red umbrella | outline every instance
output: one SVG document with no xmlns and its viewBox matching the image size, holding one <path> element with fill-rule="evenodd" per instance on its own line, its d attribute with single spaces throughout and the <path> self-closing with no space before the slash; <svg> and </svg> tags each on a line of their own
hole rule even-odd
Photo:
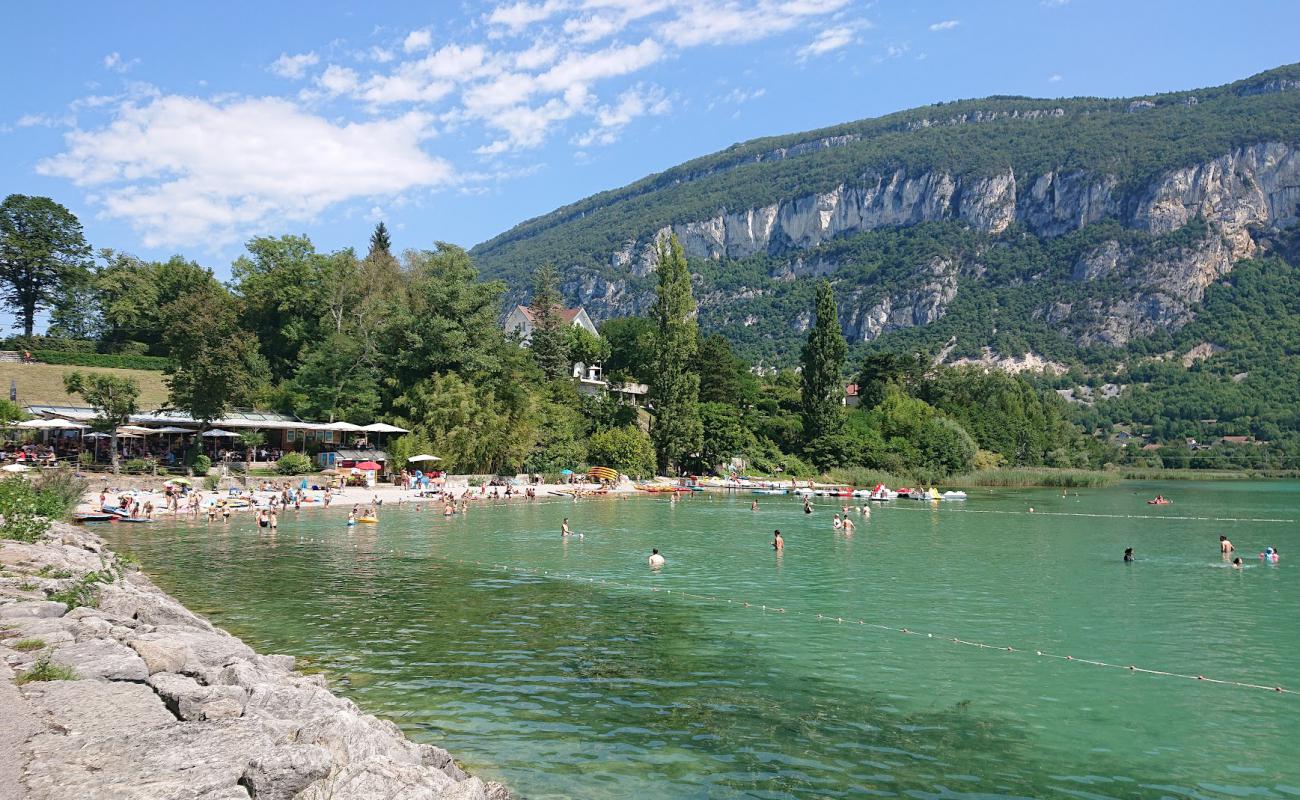
<svg viewBox="0 0 1300 800">
<path fill-rule="evenodd" d="M 364 471 L 376 471 L 382 468 L 380 464 L 372 461 L 364 461 L 355 465 L 355 468 Z"/>
</svg>

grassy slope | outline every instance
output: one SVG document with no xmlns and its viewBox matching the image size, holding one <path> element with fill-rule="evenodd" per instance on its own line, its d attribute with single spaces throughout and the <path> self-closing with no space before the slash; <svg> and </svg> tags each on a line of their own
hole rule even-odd
<svg viewBox="0 0 1300 800">
<path fill-rule="evenodd" d="M 77 397 L 70 396 L 63 390 L 63 377 L 65 373 L 75 371 L 113 374 L 134 379 L 141 388 L 139 406 L 143 409 L 153 409 L 163 405 L 167 397 L 167 391 L 163 381 L 164 373 L 157 371 L 64 366 L 44 364 L 34 364 L 0 363 L 0 393 L 7 398 L 11 380 L 17 381 L 17 398 L 20 405 L 39 404 L 53 404 L 85 406 L 84 401 Z"/>
</svg>

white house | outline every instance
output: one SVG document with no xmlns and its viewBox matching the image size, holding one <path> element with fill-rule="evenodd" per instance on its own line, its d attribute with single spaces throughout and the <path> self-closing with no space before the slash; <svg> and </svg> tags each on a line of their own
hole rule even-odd
<svg viewBox="0 0 1300 800">
<path fill-rule="evenodd" d="M 518 305 L 506 316 L 504 326 L 507 333 L 519 332 L 522 343 L 526 345 L 530 342 L 535 323 L 534 314 L 528 306 Z M 594 336 L 599 335 L 596 327 L 586 312 L 582 307 L 567 309 L 559 309 L 560 316 L 564 323 L 576 327 L 581 327 Z"/>
</svg>

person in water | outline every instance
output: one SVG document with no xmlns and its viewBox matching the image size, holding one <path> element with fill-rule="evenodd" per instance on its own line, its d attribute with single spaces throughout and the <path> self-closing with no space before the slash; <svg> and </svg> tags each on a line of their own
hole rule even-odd
<svg viewBox="0 0 1300 800">
<path fill-rule="evenodd" d="M 1265 551 L 1259 554 L 1259 557 L 1267 562 L 1277 562 L 1279 558 L 1276 548 L 1268 546 Z"/>
<path fill-rule="evenodd" d="M 567 537 L 571 535 L 571 530 L 569 524 L 568 518 L 567 517 L 562 520 L 562 537 Z"/>
<path fill-rule="evenodd" d="M 1243 569 L 1243 563 L 1241 557 L 1234 557 L 1231 563 L 1234 569 Z"/>
<path fill-rule="evenodd" d="M 1227 555 L 1234 552 L 1235 548 L 1231 542 L 1225 535 L 1220 535 L 1219 540 L 1222 554 Z"/>
<path fill-rule="evenodd" d="M 759 511 L 759 505 L 757 500 L 753 500 L 751 504 L 751 511 Z"/>
<path fill-rule="evenodd" d="M 652 554 L 648 559 L 649 566 L 656 569 L 660 568 L 666 564 L 666 558 L 661 554 L 657 548 L 652 550 Z"/>
<path fill-rule="evenodd" d="M 842 527 L 847 536 L 853 533 L 855 525 L 851 519 L 846 514 L 842 521 Z"/>
<path fill-rule="evenodd" d="M 808 514 L 812 514 L 813 510 L 810 501 L 807 496 L 804 496 L 803 503 L 803 507 L 804 513 Z"/>
<path fill-rule="evenodd" d="M 774 538 L 772 544 L 775 551 L 783 551 L 784 545 L 784 541 L 781 533 L 778 529 L 774 531 Z"/>
<path fill-rule="evenodd" d="M 832 525 L 833 529 L 838 529 L 842 528 L 842 523 L 839 514 L 835 514 Z"/>
<path fill-rule="evenodd" d="M 1130 562 L 1134 561 L 1133 547 L 1130 547 L 1125 549 L 1123 558 L 1124 562 Z"/>
</svg>

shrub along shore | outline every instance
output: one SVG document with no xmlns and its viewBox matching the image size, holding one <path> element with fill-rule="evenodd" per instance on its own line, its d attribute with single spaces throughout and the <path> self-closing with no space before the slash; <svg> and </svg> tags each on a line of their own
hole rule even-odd
<svg viewBox="0 0 1300 800">
<path fill-rule="evenodd" d="M 330 693 L 322 676 L 295 673 L 293 656 L 257 654 L 243 642 L 181 606 L 88 531 L 57 522 L 29 543 L 0 538 L 0 709 L 0 786 L 18 787 L 18 796 L 57 798 L 146 796 L 230 800 L 268 797 L 307 800 L 347 797 L 416 797 L 447 800 L 508 800 L 506 787 L 467 775 L 444 749 L 408 741 L 396 725 L 362 712 L 353 702 Z"/>
</svg>

